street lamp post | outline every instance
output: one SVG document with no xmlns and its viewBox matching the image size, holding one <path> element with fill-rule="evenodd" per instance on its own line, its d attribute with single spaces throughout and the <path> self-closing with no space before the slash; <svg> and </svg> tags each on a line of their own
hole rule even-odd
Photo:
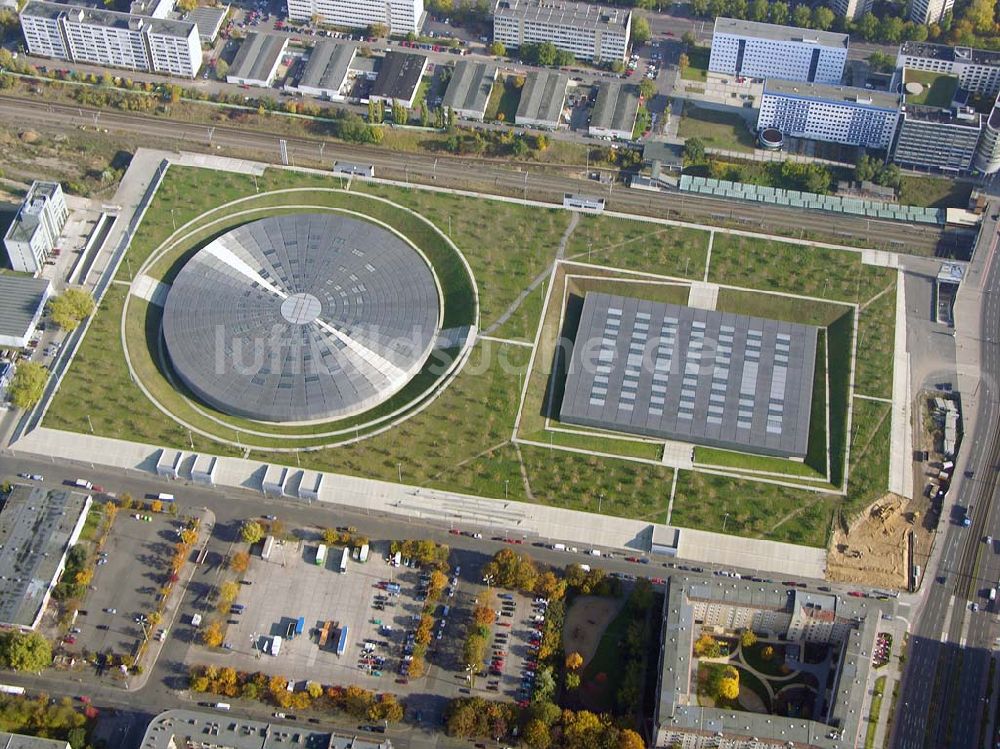
<svg viewBox="0 0 1000 749">
<path fill-rule="evenodd" d="M 505 493 L 505 500 L 509 499 L 508 498 L 508 495 L 509 479 L 505 479 L 504 481 Z"/>
<path fill-rule="evenodd" d="M 604 497 L 604 493 L 602 491 L 599 495 L 599 508 L 598 513 L 601 514 L 601 511 Z"/>
<path fill-rule="evenodd" d="M 726 512 L 725 514 L 722 532 L 725 533 L 726 526 L 730 513 Z"/>
</svg>

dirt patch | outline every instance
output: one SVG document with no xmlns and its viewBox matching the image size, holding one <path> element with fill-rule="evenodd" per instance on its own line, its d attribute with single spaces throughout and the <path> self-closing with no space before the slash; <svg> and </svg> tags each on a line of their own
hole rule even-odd
<svg viewBox="0 0 1000 749">
<path fill-rule="evenodd" d="M 584 667 L 591 661 L 607 626 L 613 621 L 625 604 L 626 597 L 615 598 L 592 596 L 578 596 L 566 613 L 563 631 L 563 645 L 567 654 L 575 651 L 580 653 L 584 660 Z"/>
<path fill-rule="evenodd" d="M 885 495 L 868 507 L 860 519 L 851 525 L 846 534 L 841 527 L 836 528 L 827 560 L 827 575 L 830 580 L 893 588 L 905 589 L 908 583 L 907 550 L 909 532 L 914 531 L 920 536 L 920 511 L 911 507 L 911 501 L 892 493 Z"/>
<path fill-rule="evenodd" d="M 758 694 L 744 684 L 740 684 L 740 689 L 738 697 L 738 701 L 741 708 L 747 712 L 751 712 L 765 714 L 769 712 L 767 707 L 764 702 Z"/>
</svg>

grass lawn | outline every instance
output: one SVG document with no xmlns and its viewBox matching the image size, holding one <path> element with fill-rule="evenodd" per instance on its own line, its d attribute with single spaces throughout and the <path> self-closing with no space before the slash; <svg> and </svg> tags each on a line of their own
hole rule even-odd
<svg viewBox="0 0 1000 749">
<path fill-rule="evenodd" d="M 734 151 L 752 152 L 754 148 L 754 135 L 747 127 L 747 122 L 740 115 L 700 108 L 689 103 L 685 103 L 678 129 L 678 136 L 683 139 L 698 137 L 707 147 Z"/>
<path fill-rule="evenodd" d="M 903 175 L 899 192 L 899 200 L 900 204 L 930 207 L 965 207 L 968 203 L 974 185 L 968 182 L 942 177 L 918 176 Z"/>
<path fill-rule="evenodd" d="M 887 492 L 889 465 L 889 447 L 891 428 L 891 404 L 881 402 L 856 399 L 854 405 L 850 459 L 851 469 L 847 498 L 841 509 L 847 520 L 851 520 L 869 504 Z"/>
<path fill-rule="evenodd" d="M 513 77 L 501 76 L 497 80 L 491 91 L 485 114 L 485 121 L 497 121 L 502 114 L 502 121 L 513 124 L 515 120 L 516 112 L 519 104 L 522 89 L 514 85 Z"/>
<path fill-rule="evenodd" d="M 895 328 L 896 286 L 893 280 L 887 292 L 871 302 L 861 310 L 859 318 L 858 343 L 858 354 L 855 377 L 855 391 L 860 394 L 876 397 L 891 398 L 892 392 Z"/>
<path fill-rule="evenodd" d="M 710 47 L 692 46 L 685 51 L 690 64 L 681 71 L 682 79 L 700 82 L 706 82 L 710 55 Z"/>
<path fill-rule="evenodd" d="M 641 105 L 637 111 L 637 115 L 632 134 L 632 140 L 639 140 L 651 126 L 651 116 L 647 108 Z"/>
<path fill-rule="evenodd" d="M 566 257 L 593 264 L 687 278 L 701 278 L 704 272 L 709 236 L 708 232 L 692 228 L 667 226 L 648 222 L 608 216 L 596 216 L 584 215 L 580 220 L 567 245 Z"/>
<path fill-rule="evenodd" d="M 764 683 L 755 675 L 746 669 L 739 666 L 735 666 L 739 672 L 740 684 L 752 691 L 760 698 L 762 702 L 769 711 L 773 709 L 770 696 Z"/>
<path fill-rule="evenodd" d="M 876 679 L 873 689 L 873 695 L 871 700 L 866 730 L 864 749 L 873 749 L 875 740 L 875 736 L 879 718 L 887 677 L 881 676 Z"/>
<path fill-rule="evenodd" d="M 923 90 L 918 94 L 905 94 L 906 104 L 923 105 L 939 108 L 948 108 L 960 83 L 955 76 L 929 71 L 922 71 L 911 69 L 904 69 L 904 83 L 914 82 L 923 85 Z"/>
<path fill-rule="evenodd" d="M 757 671 L 767 676 L 783 677 L 791 674 L 789 670 L 783 668 L 785 662 L 784 655 L 784 646 L 780 645 L 769 645 L 775 649 L 772 657 L 768 660 L 763 657 L 762 652 L 764 648 L 768 647 L 769 643 L 759 641 L 752 646 L 741 648 L 743 658 L 748 665 Z"/>
<path fill-rule="evenodd" d="M 605 703 L 602 707 L 606 711 L 613 707 L 614 697 L 620 687 L 624 671 L 621 667 L 621 646 L 633 615 L 626 605 L 604 631 L 594 656 L 587 665 L 582 675 L 583 681 L 601 683 L 602 687 L 599 694 L 595 692 L 590 693 L 591 697 L 602 697 Z M 602 682 L 595 682 L 599 674 L 603 674 L 607 679 Z"/>
<path fill-rule="evenodd" d="M 722 233 L 717 233 L 713 245 L 709 281 L 740 286 L 752 284 L 755 288 L 819 297 L 831 300 L 864 303 L 893 283 L 896 273 L 894 269 L 862 265 L 860 254 L 849 251 L 811 247 L 797 244 Z"/>
</svg>

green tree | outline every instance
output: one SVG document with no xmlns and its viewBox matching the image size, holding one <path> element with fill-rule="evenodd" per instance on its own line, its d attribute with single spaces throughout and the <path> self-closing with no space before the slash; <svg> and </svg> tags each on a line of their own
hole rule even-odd
<svg viewBox="0 0 1000 749">
<path fill-rule="evenodd" d="M 537 718 L 529 720 L 524 729 L 524 740 L 531 749 L 548 749 L 552 742 L 552 738 L 550 729 L 548 725 Z"/>
<path fill-rule="evenodd" d="M 721 654 L 721 648 L 717 640 L 710 634 L 706 632 L 701 635 L 694 645 L 694 653 L 697 657 L 716 658 Z"/>
<path fill-rule="evenodd" d="M 904 23 L 902 19 L 894 16 L 888 16 L 883 18 L 879 21 L 878 32 L 878 38 L 885 42 L 895 44 L 902 41 L 904 34 Z"/>
<path fill-rule="evenodd" d="M 974 30 L 980 34 L 986 34 L 993 31 L 995 24 L 996 0 L 972 0 L 965 12 L 965 18 L 972 23 Z"/>
<path fill-rule="evenodd" d="M 229 65 L 225 60 L 220 58 L 216 61 L 214 72 L 215 77 L 217 80 L 224 81 L 229 71 Z"/>
<path fill-rule="evenodd" d="M 690 138 L 685 141 L 684 150 L 684 158 L 687 163 L 692 164 L 700 164 L 705 162 L 706 155 L 704 142 L 698 138 Z"/>
<path fill-rule="evenodd" d="M 758 22 L 765 22 L 768 20 L 770 9 L 768 0 L 753 0 L 750 6 L 749 15 L 751 20 Z"/>
<path fill-rule="evenodd" d="M 811 26 L 816 29 L 823 30 L 827 30 L 831 28 L 836 18 L 832 10 L 826 6 L 822 5 L 817 5 L 812 9 L 811 18 Z"/>
<path fill-rule="evenodd" d="M 389 30 L 384 24 L 376 23 L 369 26 L 367 29 L 368 36 L 372 38 L 382 38 L 388 36 Z"/>
<path fill-rule="evenodd" d="M 802 28 L 808 28 L 810 25 L 812 16 L 809 6 L 804 4 L 798 4 L 793 8 L 791 25 Z"/>
<path fill-rule="evenodd" d="M 878 72 L 891 72 L 895 66 L 895 58 L 892 56 L 880 50 L 876 50 L 869 55 L 868 62 L 871 68 Z"/>
<path fill-rule="evenodd" d="M 634 15 L 632 25 L 632 40 L 635 45 L 643 45 L 651 39 L 651 32 L 648 20 L 643 16 Z"/>
<path fill-rule="evenodd" d="M 489 47 L 490 54 L 499 57 L 506 57 L 506 48 L 504 44 L 498 41 L 494 41 Z"/>
<path fill-rule="evenodd" d="M 646 749 L 644 740 L 636 731 L 626 728 L 620 732 L 618 739 L 617 749 Z"/>
<path fill-rule="evenodd" d="M 243 522 L 240 529 L 240 534 L 243 541 L 247 543 L 252 544 L 259 542 L 264 536 L 264 530 L 260 523 L 254 520 L 248 520 Z"/>
<path fill-rule="evenodd" d="M 9 392 L 12 402 L 17 408 L 24 409 L 32 408 L 42 397 L 49 373 L 47 369 L 39 363 L 28 361 L 21 361 L 17 366 L 9 388 Z"/>
<path fill-rule="evenodd" d="M 0 634 L 0 663 L 6 668 L 16 671 L 40 671 L 50 665 L 52 660 L 51 643 L 38 632 L 22 632 L 13 630 Z"/>
<path fill-rule="evenodd" d="M 651 80 L 647 78 L 643 78 L 639 84 L 639 93 L 642 98 L 647 101 L 655 95 L 656 89 L 655 83 Z M 681 57 L 685 57 L 687 56 L 682 54 Z"/>
<path fill-rule="evenodd" d="M 193 10 L 197 7 L 197 0 L 178 0 L 176 7 L 179 11 L 187 13 Z"/>
<path fill-rule="evenodd" d="M 778 0 L 778 2 L 773 2 L 770 7 L 770 21 L 775 24 L 782 25 L 787 25 L 790 18 L 790 10 L 788 4 L 782 0 Z"/>
<path fill-rule="evenodd" d="M 756 644 L 758 639 L 755 633 L 750 629 L 748 628 L 743 630 L 740 637 L 740 643 L 743 648 L 749 648 Z"/>
<path fill-rule="evenodd" d="M 581 683 L 581 678 L 579 672 L 570 672 L 565 675 L 565 685 L 568 690 L 574 690 L 578 689 Z"/>
<path fill-rule="evenodd" d="M 73 330 L 87 317 L 94 312 L 95 305 L 93 297 L 89 291 L 77 288 L 69 288 L 59 295 L 49 300 L 48 305 L 48 312 L 53 322 L 62 329 L 68 331 Z"/>
</svg>

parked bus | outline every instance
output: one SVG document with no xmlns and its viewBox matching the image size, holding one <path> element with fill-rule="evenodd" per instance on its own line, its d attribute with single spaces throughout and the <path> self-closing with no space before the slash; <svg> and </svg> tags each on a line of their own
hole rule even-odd
<svg viewBox="0 0 1000 749">
<path fill-rule="evenodd" d="M 349 547 L 345 547 L 343 551 L 341 560 L 340 565 L 340 573 L 346 573 L 349 559 L 350 555 L 350 551 Z"/>
<path fill-rule="evenodd" d="M 324 544 L 320 544 L 317 548 L 315 562 L 316 566 L 323 566 L 325 563 L 327 550 L 327 546 Z"/>
</svg>

